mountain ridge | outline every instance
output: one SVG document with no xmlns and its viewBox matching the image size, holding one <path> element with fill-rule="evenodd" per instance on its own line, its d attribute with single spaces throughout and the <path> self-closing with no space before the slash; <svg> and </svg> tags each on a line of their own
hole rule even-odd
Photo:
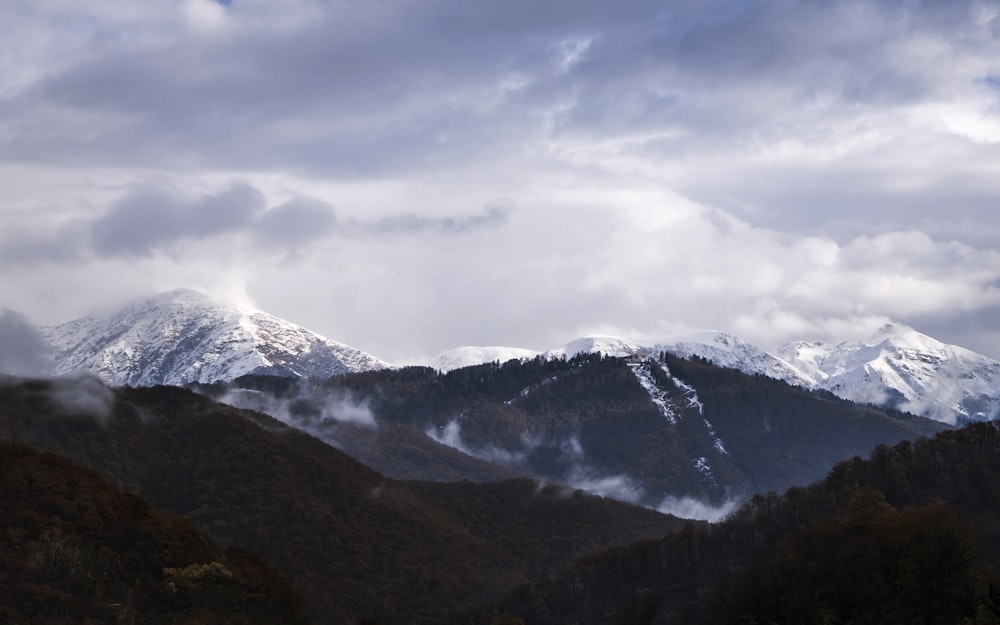
<svg viewBox="0 0 1000 625">
<path fill-rule="evenodd" d="M 672 339 L 648 342 L 598 335 L 576 338 L 561 346 L 541 353 L 543 358 L 570 358 L 581 353 L 620 357 L 640 355 L 654 357 L 664 351 L 686 358 L 701 357 L 717 365 L 777 379 L 808 389 L 829 391 L 844 399 L 907 411 L 952 425 L 973 421 L 991 420 L 1000 416 L 1000 362 L 962 347 L 944 343 L 901 324 L 887 324 L 868 337 L 836 343 L 801 341 L 789 343 L 772 353 L 731 334 L 717 331 L 704 331 Z"/>
<path fill-rule="evenodd" d="M 548 351 L 502 346 L 464 346 L 444 352 L 424 363 L 441 372 L 492 362 L 538 358 L 571 358 L 582 353 L 621 357 L 641 355 L 655 358 L 664 351 L 687 358 L 695 356 L 754 375 L 763 375 L 809 389 L 826 390 L 848 400 L 912 412 L 952 425 L 1000 416 L 1000 362 L 959 346 L 949 345 L 900 324 L 888 324 L 868 337 L 835 343 L 800 341 L 789 343 L 771 352 L 729 333 L 709 330 L 653 342 L 598 335 L 577 338 Z M 249 373 L 317 378 L 393 367 L 374 356 L 257 309 L 219 303 L 207 295 L 184 289 L 136 300 L 109 315 L 88 317 L 37 330 L 50 347 L 51 375 L 61 375 L 81 370 L 93 372 L 110 384 L 141 386 L 160 384 L 179 385 L 231 380 Z"/>
</svg>

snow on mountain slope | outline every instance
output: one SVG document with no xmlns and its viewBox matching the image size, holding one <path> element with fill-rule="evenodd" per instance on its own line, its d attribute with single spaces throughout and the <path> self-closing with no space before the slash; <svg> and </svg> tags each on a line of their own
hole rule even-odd
<svg viewBox="0 0 1000 625">
<path fill-rule="evenodd" d="M 463 346 L 443 352 L 432 359 L 430 366 L 440 371 L 445 372 L 461 368 L 495 362 L 503 363 L 512 360 L 531 359 L 541 354 L 541 352 L 529 349 L 491 346 Z"/>
<path fill-rule="evenodd" d="M 678 416 L 671 404 L 668 394 L 658 386 L 655 380 L 649 371 L 650 362 L 632 362 L 629 366 L 638 382 L 647 393 L 652 403 L 657 406 L 660 412 L 671 425 L 676 425 L 678 420 Z"/>
<path fill-rule="evenodd" d="M 958 346 L 948 345 L 903 325 L 889 324 L 867 339 L 832 344 L 801 342 L 787 344 L 777 351 L 789 363 L 812 376 L 818 386 L 848 400 L 891 406 L 952 424 L 958 421 L 992 419 L 1000 416 L 1000 362 Z"/>
<path fill-rule="evenodd" d="M 503 347 L 462 347 L 442 353 L 431 362 L 432 367 L 445 370 L 517 358 L 531 358 L 540 354 L 546 358 L 561 358 L 570 359 L 581 354 L 601 354 L 611 357 L 626 357 L 636 355 L 655 356 L 663 350 L 683 357 L 700 356 L 720 366 L 735 368 L 754 374 L 763 374 L 799 385 L 810 386 L 814 383 L 811 377 L 796 369 L 778 357 L 732 335 L 714 331 L 706 331 L 652 344 L 645 344 L 625 338 L 597 335 L 582 337 L 570 341 L 562 346 L 543 352 L 521 348 Z"/>
<path fill-rule="evenodd" d="M 801 386 L 810 387 L 816 383 L 809 373 L 793 366 L 781 358 L 733 335 L 716 331 L 704 331 L 665 341 L 643 351 L 654 352 L 665 351 L 686 358 L 697 356 L 710 361 L 719 366 L 738 369 L 746 373 L 763 375 Z"/>
<path fill-rule="evenodd" d="M 252 308 L 221 304 L 202 294 L 187 290 L 179 290 L 135 301 L 107 317 L 91 317 L 39 329 L 55 350 L 54 375 L 83 370 L 94 372 L 110 384 L 140 386 L 228 380 L 249 373 L 268 373 L 293 376 L 324 377 L 344 373 L 384 368 L 389 365 L 364 352 L 325 338 L 304 328 Z"/>
<path fill-rule="evenodd" d="M 891 324 L 863 340 L 831 344 L 812 342 L 789 343 L 773 354 L 730 334 L 718 332 L 703 332 L 650 345 L 611 336 L 581 337 L 548 352 L 508 347 L 460 347 L 441 354 L 432 361 L 434 368 L 444 371 L 482 363 L 537 357 L 570 358 L 580 354 L 600 353 L 611 357 L 653 356 L 664 350 L 683 357 L 700 356 L 718 365 L 775 378 L 805 387 L 825 389 L 848 400 L 894 407 L 948 423 L 1000 417 L 1000 362 L 969 350 L 945 344 L 905 326 Z M 296 325 L 251 308 L 221 304 L 194 291 L 180 290 L 136 301 L 107 317 L 92 317 L 38 330 L 53 348 L 54 375 L 87 369 L 114 385 L 179 384 L 228 380 L 249 373 L 318 377 L 390 367 L 369 354 L 328 339 Z"/>
<path fill-rule="evenodd" d="M 717 365 L 774 378 L 802 387 L 824 389 L 851 401 L 894 407 L 950 424 L 968 420 L 994 419 L 1000 416 L 1000 362 L 960 347 L 943 343 L 905 326 L 890 324 L 864 340 L 829 344 L 814 342 L 791 343 L 772 353 L 732 335 L 714 331 L 706 331 L 649 344 L 616 337 L 594 336 L 579 338 L 543 354 L 547 358 L 571 358 L 582 353 L 601 353 L 607 356 L 622 357 L 641 355 L 655 357 L 662 350 L 685 358 L 699 356 Z M 501 352 L 512 348 L 492 348 Z"/>
<path fill-rule="evenodd" d="M 814 382 L 811 377 L 774 355 L 733 335 L 715 331 L 704 331 L 658 342 L 642 344 L 633 340 L 607 336 L 591 336 L 576 339 L 561 347 L 545 352 L 545 356 L 551 358 L 570 358 L 582 353 L 601 353 L 606 356 L 625 357 L 639 354 L 654 357 L 662 350 L 686 358 L 698 356 L 711 361 L 718 366 L 735 368 L 748 373 L 765 375 L 803 386 L 811 386 Z"/>
</svg>

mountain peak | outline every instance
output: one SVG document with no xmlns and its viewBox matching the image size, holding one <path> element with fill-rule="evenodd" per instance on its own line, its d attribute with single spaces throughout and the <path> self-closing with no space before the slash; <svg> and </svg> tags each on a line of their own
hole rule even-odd
<svg viewBox="0 0 1000 625">
<path fill-rule="evenodd" d="M 183 385 L 192 382 L 209 382 L 232 379 L 250 373 L 264 373 L 289 376 L 324 377 L 345 373 L 385 368 L 389 365 L 370 355 L 253 308 L 220 303 L 209 295 L 188 289 L 179 289 L 136 300 L 108 316 L 87 318 L 40 330 L 56 351 L 56 375 L 81 370 L 91 371 L 113 385 L 145 386 L 159 384 Z"/>
<path fill-rule="evenodd" d="M 782 347 L 778 353 L 793 366 L 812 375 L 816 380 L 816 386 L 828 390 L 845 399 L 884 406 L 889 406 L 952 424 L 962 420 L 981 420 L 995 418 L 1000 412 L 1000 362 L 958 346 L 946 344 L 903 324 L 888 323 L 864 339 L 833 344 L 818 342 L 797 342 Z"/>
</svg>

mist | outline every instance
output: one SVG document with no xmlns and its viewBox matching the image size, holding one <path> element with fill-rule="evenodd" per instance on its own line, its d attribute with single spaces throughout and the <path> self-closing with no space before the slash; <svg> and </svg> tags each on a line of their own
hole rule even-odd
<svg viewBox="0 0 1000 625">
<path fill-rule="evenodd" d="M 24 316 L 14 311 L 5 309 L 0 312 L 0 374 L 24 377 L 38 377 L 47 375 L 51 367 L 51 348 L 42 336 Z"/>
<path fill-rule="evenodd" d="M 434 441 L 452 448 L 465 454 L 485 461 L 497 463 L 514 468 L 518 468 L 525 463 L 527 458 L 525 453 L 517 451 L 512 452 L 498 447 L 491 447 L 480 449 L 471 449 L 462 439 L 459 418 L 454 419 L 444 426 L 436 428 L 432 427 L 425 430 L 425 434 Z"/>
<path fill-rule="evenodd" d="M 628 476 L 620 475 L 602 476 L 589 467 L 581 466 L 574 466 L 565 482 L 571 487 L 595 495 L 635 504 L 641 504 L 645 496 L 645 489 L 638 485 Z"/>
<path fill-rule="evenodd" d="M 551 445 L 539 437 L 528 433 L 522 434 L 520 438 L 524 449 L 515 451 L 494 447 L 473 450 L 462 440 L 460 416 L 441 427 L 425 430 L 426 435 L 437 442 L 479 459 L 504 465 L 513 468 L 533 472 L 528 459 L 531 452 L 544 447 L 558 452 L 560 459 L 568 462 L 569 467 L 562 475 L 536 476 L 546 482 L 553 481 L 561 483 L 573 490 L 579 490 L 590 494 L 635 504 L 640 504 L 646 497 L 645 489 L 627 475 L 609 475 L 586 463 L 584 450 L 577 437 L 572 437 Z"/>
<path fill-rule="evenodd" d="M 277 397 L 267 392 L 245 389 L 231 389 L 217 401 L 237 408 L 253 410 L 267 414 L 289 426 L 302 430 L 327 442 L 336 445 L 335 437 L 338 426 L 348 424 L 368 428 L 378 428 L 375 417 L 366 401 L 358 401 L 348 393 L 332 393 L 306 380 L 296 386 L 296 393 L 287 397 Z"/>
<path fill-rule="evenodd" d="M 89 416 L 104 424 L 110 419 L 115 403 L 114 391 L 95 375 L 87 372 L 80 372 L 51 379 L 49 396 L 52 402 L 62 411 L 75 415 Z"/>
<path fill-rule="evenodd" d="M 720 505 L 712 505 L 691 497 L 681 497 L 667 496 L 655 510 L 662 513 L 693 520 L 702 520 L 714 523 L 723 519 L 738 508 L 742 504 L 742 500 L 737 498 L 728 499 Z"/>
</svg>

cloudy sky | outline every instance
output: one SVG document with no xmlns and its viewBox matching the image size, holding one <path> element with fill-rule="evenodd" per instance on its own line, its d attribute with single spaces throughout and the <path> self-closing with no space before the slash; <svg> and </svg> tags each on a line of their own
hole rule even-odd
<svg viewBox="0 0 1000 625">
<path fill-rule="evenodd" d="M 405 362 L 459 345 L 509 345 L 547 349 L 591 332 L 655 339 L 702 327 L 730 331 L 770 348 L 792 338 L 840 339 L 893 321 L 1000 358 L 1000 6 L 995 2 L 740 0 L 657 1 L 519 0 L 188 0 L 173 2 L 18 0 L 0 3 L 0 307 L 18 311 L 40 325 L 63 322 L 153 292 L 186 286 L 254 305 L 391 361 Z"/>
</svg>

